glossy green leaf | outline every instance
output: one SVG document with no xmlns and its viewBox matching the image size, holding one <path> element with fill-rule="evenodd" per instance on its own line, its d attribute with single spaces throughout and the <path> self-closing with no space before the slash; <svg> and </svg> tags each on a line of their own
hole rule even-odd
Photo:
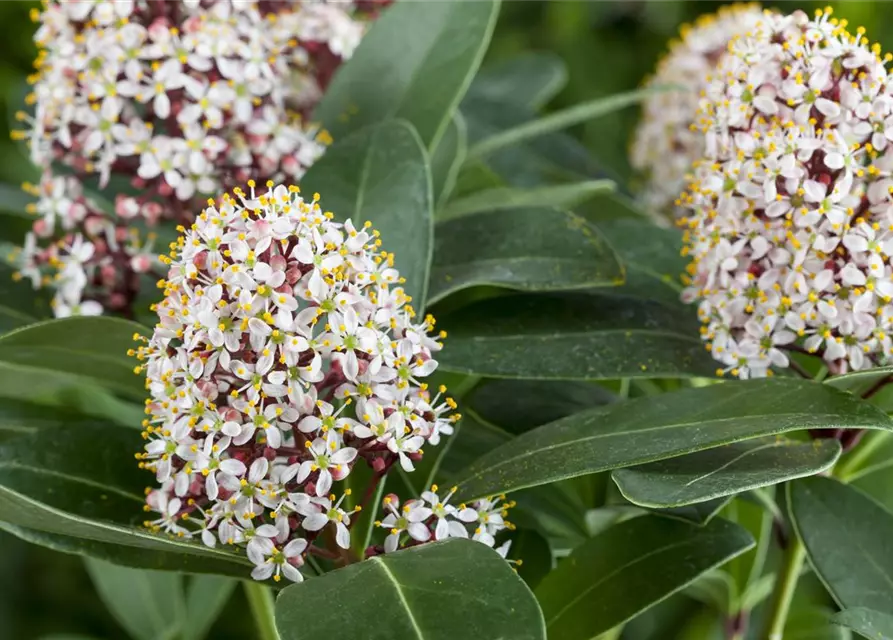
<svg viewBox="0 0 893 640">
<path fill-rule="evenodd" d="M 705 501 L 822 472 L 832 467 L 840 456 L 841 448 L 837 439 L 823 439 L 801 442 L 778 438 L 767 438 L 734 443 L 685 456 L 681 456 L 626 469 L 617 469 L 611 474 L 624 496 L 633 503 L 641 506 L 659 508 L 681 506 Z"/>
<path fill-rule="evenodd" d="M 218 576 L 201 575 L 190 577 L 186 587 L 186 609 L 182 632 L 185 640 L 202 640 L 207 634 L 239 583 L 235 580 Z"/>
<path fill-rule="evenodd" d="M 123 628 L 136 640 L 156 640 L 173 639 L 181 633 L 185 613 L 182 577 L 174 573 L 140 570 L 119 566 L 96 559 L 86 559 L 85 565 L 100 598 L 108 610 Z"/>
<path fill-rule="evenodd" d="M 562 57 L 550 52 L 525 52 L 512 58 L 483 66 L 468 89 L 468 96 L 500 102 L 519 104 L 535 109 L 539 109 L 555 96 L 567 83 L 567 69 Z"/>
<path fill-rule="evenodd" d="M 893 615 L 861 607 L 856 607 L 839 612 L 831 618 L 833 623 L 846 627 L 871 640 L 893 640 Z"/>
<path fill-rule="evenodd" d="M 460 474 L 459 491 L 463 499 L 501 493 L 589 473 L 630 466 L 691 453 L 730 443 L 802 429 L 859 428 L 893 430 L 893 422 L 886 414 L 846 393 L 821 384 L 803 380 L 764 379 L 725 383 L 638 399 L 576 414 L 530 431 L 483 456 Z"/>
<path fill-rule="evenodd" d="M 705 524 L 722 511 L 723 507 L 727 505 L 732 497 L 722 497 L 702 502 L 674 507 L 655 509 L 654 511 L 659 514 L 668 517 L 675 518 L 701 525 Z"/>
<path fill-rule="evenodd" d="M 146 327 L 129 321 L 108 317 L 72 317 L 42 322 L 12 331 L 0 337 L 0 379 L 5 387 L 4 395 L 33 399 L 42 386 L 48 391 L 71 386 L 79 381 L 87 381 L 136 399 L 145 397 L 144 378 L 133 373 L 136 360 L 126 355 L 127 351 L 135 347 L 133 334 L 148 335 Z"/>
<path fill-rule="evenodd" d="M 813 477 L 790 484 L 789 506 L 794 525 L 807 550 L 812 566 L 838 604 L 843 608 L 863 607 L 883 611 L 893 611 L 893 538 L 890 534 L 893 529 L 893 515 L 860 491 L 829 478 Z"/>
<path fill-rule="evenodd" d="M 138 469 L 133 454 L 141 449 L 144 442 L 137 431 L 116 426 L 82 425 L 43 430 L 5 442 L 0 448 L 0 519 L 22 538 L 70 553 L 90 556 L 136 567 L 245 576 L 250 564 L 244 554 L 219 548 L 207 548 L 199 542 L 151 533 L 140 526 L 146 515 L 142 509 L 145 497 L 142 489 L 153 479 L 146 472 Z"/>
<path fill-rule="evenodd" d="M 677 230 L 658 227 L 649 221 L 632 217 L 603 220 L 595 220 L 589 215 L 585 217 L 595 224 L 614 248 L 626 268 L 626 282 L 617 289 L 616 293 L 661 301 L 674 306 L 681 305 L 680 296 L 683 288 L 680 279 L 688 261 L 679 254 L 682 247 L 681 235 Z M 611 206 L 627 206 L 620 195 L 596 198 L 591 204 L 590 209 L 594 209 L 602 203 Z M 694 317 L 694 308 L 689 311 Z"/>
<path fill-rule="evenodd" d="M 488 45 L 498 12 L 498 0 L 470 3 L 440 1 L 420 3 L 399 1 L 383 12 L 370 28 L 349 62 L 339 69 L 314 113 L 314 118 L 324 124 L 336 140 L 365 126 L 393 118 L 402 118 L 412 123 L 428 150 L 435 148 L 478 68 Z"/>
<path fill-rule="evenodd" d="M 496 211 L 438 223 L 435 229 L 435 243 L 429 297 L 432 304 L 456 291 L 474 286 L 497 286 L 526 291 L 551 291 L 615 285 L 623 281 L 623 271 L 613 251 L 593 227 L 572 213 L 548 208 L 522 208 L 509 211 Z"/>
<path fill-rule="evenodd" d="M 452 201 L 438 213 L 438 220 L 448 220 L 486 211 L 496 211 L 526 207 L 551 207 L 571 209 L 580 203 L 600 194 L 610 193 L 617 187 L 612 180 L 590 180 L 574 183 L 526 188 L 500 187 L 484 190 Z"/>
<path fill-rule="evenodd" d="M 467 152 L 467 131 L 464 119 L 460 112 L 456 111 L 431 157 L 431 169 L 434 201 L 438 212 L 450 197 L 456 185 L 457 178 Z"/>
<path fill-rule="evenodd" d="M 405 122 L 392 120 L 366 128 L 340 140 L 331 146 L 325 155 L 308 170 L 300 184 L 305 193 L 321 193 L 321 205 L 342 220 L 349 218 L 359 227 L 367 220 L 381 233 L 382 249 L 395 253 L 395 266 L 406 280 L 405 290 L 412 296 L 417 310 L 423 308 L 432 251 L 432 187 L 427 155 L 416 132 Z"/>
<path fill-rule="evenodd" d="M 643 516 L 615 525 L 578 548 L 541 582 L 536 591 L 546 622 L 549 636 L 566 640 L 588 640 L 635 616 L 642 611 L 682 589 L 702 574 L 745 551 L 754 544 L 753 538 L 743 529 L 727 521 L 716 519 L 704 527 L 653 516 Z"/>
<path fill-rule="evenodd" d="M 875 385 L 889 378 L 893 377 L 893 366 L 885 366 L 871 369 L 850 372 L 845 374 L 833 376 L 826 379 L 825 383 L 850 392 L 859 395 L 869 390 Z"/>
<path fill-rule="evenodd" d="M 717 365 L 702 346 L 694 318 L 654 301 L 602 294 L 567 293 L 562 294 L 512 295 L 480 301 L 439 317 L 439 325 L 449 333 L 448 344 L 438 355 L 440 366 L 446 370 L 489 377 L 548 380 L 573 379 L 584 380 L 651 377 L 713 376 Z"/>
<path fill-rule="evenodd" d="M 485 381 L 473 389 L 462 404 L 463 410 L 471 409 L 484 420 L 500 427 L 511 433 L 518 434 L 577 412 L 613 403 L 618 400 L 617 396 L 598 384 L 572 381 L 550 381 L 500 380 Z"/>
<path fill-rule="evenodd" d="M 665 90 L 661 88 L 647 88 L 613 95 L 578 104 L 563 110 L 557 111 L 532 122 L 492 135 L 471 147 L 468 155 L 469 159 L 481 158 L 501 149 L 525 142 L 544 135 L 565 129 L 572 126 L 636 104 L 657 90 Z"/>
<path fill-rule="evenodd" d="M 458 193 L 463 197 L 483 188 L 490 188 L 506 184 L 522 187 L 531 187 L 559 180 L 576 180 L 610 176 L 596 163 L 587 149 L 575 137 L 563 132 L 555 132 L 532 139 L 528 142 L 499 150 L 482 159 L 467 161 L 460 173 Z M 470 146 L 507 130 L 533 122 L 538 117 L 534 109 L 512 102 L 492 100 L 469 94 L 461 105 L 462 112 L 466 119 Z"/>
<path fill-rule="evenodd" d="M 429 640 L 453 640 L 457 638 L 479 638 L 546 639 L 542 616 L 532 593 L 504 560 L 490 548 L 471 540 L 453 539 L 423 545 L 364 561 L 327 574 L 308 583 L 290 586 L 281 592 L 276 602 L 276 625 L 282 640 L 316 639 L 330 636 L 334 627 L 342 640 L 365 640 L 371 637 Z M 333 607 L 333 603 L 349 603 L 349 607 Z"/>
</svg>

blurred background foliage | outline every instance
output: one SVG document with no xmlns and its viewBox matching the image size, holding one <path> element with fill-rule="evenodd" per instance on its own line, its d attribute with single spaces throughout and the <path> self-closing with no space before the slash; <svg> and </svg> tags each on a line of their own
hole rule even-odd
<svg viewBox="0 0 893 640">
<path fill-rule="evenodd" d="M 545 109 L 552 110 L 637 87 L 650 72 L 681 24 L 692 21 L 700 14 L 712 12 L 725 3 L 688 1 L 526 1 L 505 1 L 486 62 L 506 60 L 526 51 L 550 51 L 559 55 L 567 65 L 568 84 Z M 127 634 L 103 608 L 79 558 L 31 546 L 0 530 L 0 637 L 18 640 L 42 639 L 125 638 Z M 32 41 L 34 27 L 28 13 L 40 3 L 14 0 L 0 3 L 0 22 L 2 33 L 0 64 L 0 183 L 17 183 L 35 178 L 36 172 L 18 146 L 9 139 L 9 129 L 24 93 L 24 78 L 30 71 L 36 51 Z M 722 623 L 687 595 L 676 595 L 629 626 L 623 638 L 696 640 L 723 639 Z M 629 109 L 581 126 L 572 131 L 604 167 L 621 177 L 629 177 L 626 149 L 638 115 L 635 109 Z M 885 50 L 893 50 L 893 2 L 844 2 L 832 3 L 838 15 L 847 18 L 852 26 L 865 25 L 868 37 L 881 42 Z M 253 637 L 252 625 L 237 598 L 243 598 L 241 590 L 236 590 L 229 605 L 208 636 L 217 639 Z M 810 2 L 768 3 L 786 12 L 799 8 L 811 11 L 828 3 Z M 807 581 L 797 594 L 807 607 L 822 591 L 810 588 Z"/>
</svg>

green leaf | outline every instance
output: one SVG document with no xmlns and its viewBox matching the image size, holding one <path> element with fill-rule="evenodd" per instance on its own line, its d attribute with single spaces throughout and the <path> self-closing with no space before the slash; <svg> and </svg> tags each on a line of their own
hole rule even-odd
<svg viewBox="0 0 893 640">
<path fill-rule="evenodd" d="M 456 185 L 457 178 L 465 157 L 468 143 L 466 125 L 461 113 L 456 110 L 442 138 L 431 156 L 431 169 L 434 201 L 438 212 L 450 197 Z"/>
<path fill-rule="evenodd" d="M 553 568 L 552 552 L 548 540 L 533 529 L 520 529 L 512 538 L 512 542 L 508 557 L 521 562 L 517 569 L 518 573 L 530 588 L 534 589 Z"/>
<path fill-rule="evenodd" d="M 202 640 L 206 635 L 231 596 L 238 582 L 234 580 L 217 576 L 200 575 L 191 577 L 186 587 L 186 611 L 182 631 L 185 640 Z"/>
<path fill-rule="evenodd" d="M 546 622 L 549 636 L 565 640 L 590 639 L 630 619 L 642 611 L 682 589 L 702 574 L 747 550 L 754 544 L 753 538 L 743 529 L 729 522 L 717 519 L 703 527 L 653 516 L 643 516 L 615 525 L 578 548 L 542 581 L 536 591 Z"/>
<path fill-rule="evenodd" d="M 623 271 L 612 250 L 593 227 L 572 213 L 546 208 L 523 208 L 510 211 L 499 211 L 438 223 L 435 230 L 435 244 L 429 297 L 432 304 L 456 291 L 474 286 L 498 286 L 525 291 L 550 291 L 614 285 L 623 281 Z"/>
<path fill-rule="evenodd" d="M 440 366 L 446 370 L 489 377 L 550 380 L 571 379 L 590 380 L 629 377 L 677 377 L 714 375 L 717 365 L 702 346 L 694 318 L 654 301 L 601 294 L 568 293 L 564 294 L 513 295 L 479 301 L 440 318 L 440 325 L 450 333 L 446 347 L 437 355 Z"/>
<path fill-rule="evenodd" d="M 608 240 L 619 256 L 626 270 L 626 282 L 617 289 L 617 293 L 661 301 L 674 306 L 681 306 L 680 297 L 682 286 L 680 279 L 688 261 L 679 254 L 682 247 L 681 233 L 673 229 L 660 228 L 645 220 L 631 217 L 606 220 L 594 220 L 591 216 L 583 215 L 596 226 Z M 620 196 L 598 197 L 592 204 L 592 208 L 627 206 Z M 694 308 L 690 312 L 694 317 Z"/>
<path fill-rule="evenodd" d="M 182 578 L 179 574 L 132 569 L 88 558 L 85 563 L 88 572 L 99 595 L 106 607 L 123 628 L 136 640 L 162 640 L 176 638 L 181 630 L 184 613 L 184 596 Z"/>
<path fill-rule="evenodd" d="M 837 388 L 849 391 L 854 394 L 859 395 L 871 389 L 875 384 L 893 376 L 893 365 L 864 370 L 851 372 L 840 375 L 836 375 L 828 378 L 823 382 Z"/>
<path fill-rule="evenodd" d="M 784 631 L 783 640 L 851 640 L 851 635 L 848 629 L 833 624 L 833 611 L 823 606 L 810 606 L 793 610 L 787 620 Z"/>
<path fill-rule="evenodd" d="M 792 520 L 806 548 L 812 566 L 835 600 L 843 608 L 864 607 L 881 611 L 893 611 L 893 539 L 890 534 L 893 529 L 893 515 L 858 490 L 830 478 L 812 477 L 790 484 L 789 502 Z"/>
<path fill-rule="evenodd" d="M 664 516 L 679 519 L 701 525 L 705 524 L 721 512 L 731 499 L 730 497 L 722 497 L 702 502 L 675 507 L 656 509 L 655 512 Z"/>
<path fill-rule="evenodd" d="M 130 397 L 141 399 L 146 395 L 143 378 L 132 373 L 137 360 L 127 356 L 127 350 L 135 347 L 133 334 L 147 335 L 149 331 L 144 326 L 124 320 L 108 317 L 72 317 L 38 323 L 12 331 L 0 337 L 0 377 L 4 387 L 4 395 L 31 398 L 41 389 L 58 389 L 85 380 Z"/>
<path fill-rule="evenodd" d="M 587 149 L 575 138 L 563 132 L 555 132 L 533 139 L 528 142 L 497 151 L 484 159 L 467 161 L 459 175 L 460 194 L 466 195 L 478 189 L 499 186 L 503 183 L 524 187 L 536 186 L 556 180 L 578 180 L 582 178 L 608 177 L 603 169 L 595 162 Z M 468 94 L 462 104 L 462 112 L 466 119 L 470 146 L 502 132 L 535 121 L 538 116 L 533 109 L 510 102 L 490 100 Z M 468 183 L 477 183 L 476 188 Z"/>
<path fill-rule="evenodd" d="M 405 290 L 413 299 L 417 311 L 423 308 L 431 259 L 433 226 L 432 189 L 427 155 L 416 132 L 405 122 L 392 120 L 359 131 L 333 144 L 324 156 L 308 170 L 301 182 L 304 193 L 321 193 L 321 205 L 342 220 L 349 218 L 359 227 L 368 219 L 381 234 L 382 248 L 395 254 L 395 266 L 406 280 Z"/>
<path fill-rule="evenodd" d="M 611 475 L 625 498 L 638 505 L 655 508 L 676 507 L 700 502 L 819 473 L 832 467 L 841 454 L 840 443 L 832 438 L 801 442 L 780 438 L 767 438 L 734 443 L 693 454 L 662 460 L 641 466 L 615 470 Z"/>
<path fill-rule="evenodd" d="M 412 123 L 428 150 L 436 148 L 453 113 L 466 91 L 479 66 L 490 39 L 498 12 L 499 2 L 491 0 L 472 3 L 440 2 L 398 2 L 386 10 L 372 25 L 349 62 L 339 69 L 314 113 L 314 119 L 323 122 L 336 140 L 365 126 L 393 118 L 403 118 Z"/>
<path fill-rule="evenodd" d="M 510 59 L 483 66 L 468 89 L 468 97 L 524 105 L 535 110 L 541 108 L 555 96 L 567 83 L 567 69 L 562 57 L 550 52 L 525 52 Z"/>
<path fill-rule="evenodd" d="M 475 387 L 462 404 L 463 410 L 470 409 L 485 421 L 500 427 L 513 434 L 518 434 L 577 412 L 616 402 L 618 397 L 603 387 L 592 383 L 565 381 L 489 380 Z"/>
<path fill-rule="evenodd" d="M 245 576 L 251 565 L 243 554 L 218 548 L 211 549 L 198 542 L 151 533 L 136 524 L 143 522 L 144 487 L 152 477 L 138 468 L 132 454 L 142 449 L 143 441 L 138 431 L 116 427 L 81 425 L 44 430 L 10 440 L 0 446 L 0 520 L 13 527 L 13 533 L 25 539 L 70 553 L 90 556 L 132 566 L 198 573 L 214 573 Z"/>
<path fill-rule="evenodd" d="M 730 443 L 802 429 L 861 428 L 893 430 L 893 422 L 886 414 L 844 392 L 810 381 L 791 379 L 764 379 L 725 383 L 637 399 L 570 416 L 528 432 L 483 456 L 460 474 L 459 491 L 463 499 L 492 495 L 590 473 L 634 465 L 691 453 Z"/>
<path fill-rule="evenodd" d="M 871 640 L 893 640 L 893 615 L 862 607 L 856 607 L 839 612 L 831 618 L 832 622 L 850 629 Z"/>
<path fill-rule="evenodd" d="M 276 625 L 282 640 L 327 638 L 336 629 L 339 638 L 345 640 L 365 640 L 371 637 L 429 640 L 453 640 L 457 638 L 479 638 L 546 639 L 542 616 L 532 593 L 501 557 L 485 545 L 469 540 L 454 539 L 423 545 L 370 559 L 324 575 L 308 583 L 293 585 L 283 590 L 276 601 Z M 349 607 L 333 607 L 333 603 L 349 603 Z"/>
<path fill-rule="evenodd" d="M 468 155 L 469 160 L 483 157 L 501 149 L 511 146 L 588 121 L 638 103 L 661 88 L 645 88 L 601 98 L 575 105 L 566 109 L 554 112 L 537 120 L 493 135 L 472 146 Z"/>
<path fill-rule="evenodd" d="M 486 211 L 497 211 L 525 207 L 542 207 L 571 208 L 597 195 L 611 192 L 617 187 L 612 180 L 588 180 L 569 184 L 551 185 L 528 188 L 506 187 L 498 187 L 477 192 L 451 202 L 438 213 L 438 220 L 448 220 Z"/>
</svg>

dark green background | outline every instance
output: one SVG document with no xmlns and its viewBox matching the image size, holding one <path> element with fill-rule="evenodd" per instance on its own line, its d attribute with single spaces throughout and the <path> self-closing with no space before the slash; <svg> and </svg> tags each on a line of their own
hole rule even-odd
<svg viewBox="0 0 893 640">
<path fill-rule="evenodd" d="M 568 85 L 549 106 L 550 110 L 636 87 L 651 69 L 680 24 L 719 7 L 723 2 L 641 2 L 620 0 L 612 2 L 523 1 L 505 2 L 487 60 L 505 59 L 526 50 L 554 51 L 566 61 L 569 73 Z M 25 544 L 0 532 L 0 638 L 28 640 L 58 633 L 80 634 L 97 638 L 125 638 L 125 632 L 104 612 L 77 557 L 58 554 Z M 0 122 L 0 182 L 16 183 L 36 177 L 34 171 L 18 146 L 9 140 L 8 130 L 23 92 L 24 81 L 36 52 L 30 39 L 34 29 L 28 11 L 39 4 L 15 0 L 0 2 L 0 50 L 0 103 L 4 112 Z M 627 175 L 626 148 L 638 114 L 631 109 L 576 128 L 573 133 L 581 138 L 596 158 L 621 175 Z M 686 617 L 688 632 L 668 633 L 656 614 L 652 616 L 652 636 L 643 631 L 649 626 L 646 619 L 628 630 L 638 638 L 710 638 L 718 628 L 702 619 L 694 602 L 677 596 L 653 613 Z M 848 18 L 852 27 L 864 25 L 870 38 L 881 41 L 886 51 L 893 48 L 893 2 L 834 2 L 838 15 Z M 225 614 L 209 635 L 215 639 L 252 637 L 252 626 L 238 590 Z M 798 7 L 811 10 L 826 3 L 791 3 L 772 4 L 788 12 Z M 798 591 L 810 592 L 808 583 Z"/>
</svg>

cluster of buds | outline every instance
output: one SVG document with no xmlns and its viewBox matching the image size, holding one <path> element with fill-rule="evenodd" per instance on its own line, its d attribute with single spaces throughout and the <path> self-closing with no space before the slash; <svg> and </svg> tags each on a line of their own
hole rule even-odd
<svg viewBox="0 0 893 640">
<path fill-rule="evenodd" d="M 642 183 L 639 196 L 646 209 L 658 223 L 664 224 L 681 213 L 672 206 L 685 187 L 686 177 L 694 162 L 704 157 L 704 136 L 695 125 L 699 101 L 708 76 L 714 69 L 733 36 L 747 33 L 763 17 L 759 5 L 751 3 L 731 5 L 720 9 L 718 13 L 702 15 L 693 25 L 683 25 L 680 29 L 680 39 L 671 41 L 668 52 L 658 64 L 655 74 L 646 81 L 645 86 L 656 90 L 642 103 L 642 115 L 630 148 L 630 163 L 641 175 Z"/>
<path fill-rule="evenodd" d="M 436 446 L 460 417 L 442 386 L 435 395 L 422 380 L 435 371 L 444 331 L 433 337 L 434 319 L 429 315 L 418 323 L 390 254 L 380 249 L 379 234 L 369 227 L 337 222 L 320 207 L 318 194 L 306 202 L 295 187 L 269 184 L 261 195 L 250 180 L 248 193 L 238 188 L 209 205 L 162 259 L 170 270 L 160 284 L 166 297 L 154 307 L 159 319 L 152 337 L 132 352 L 140 361 L 136 372 L 146 371 L 149 394 L 144 425 L 145 451 L 136 455 L 142 467 L 153 471 L 160 486 L 148 492 L 147 508 L 160 514 L 145 524 L 154 530 L 182 536 L 199 536 L 206 545 L 226 544 L 244 547 L 255 567 L 255 579 L 302 579 L 299 570 L 308 552 L 330 558 L 350 548 L 350 519 L 374 493 L 377 483 L 397 464 L 410 473 L 427 445 Z M 386 516 L 377 524 L 390 530 L 384 546 L 367 548 L 366 556 L 449 536 L 471 537 L 493 546 L 495 534 L 507 527 L 499 500 L 452 507 L 433 490 L 401 506 L 395 496 L 385 497 Z M 362 459 L 374 476 L 362 502 L 352 509 L 342 508 L 348 491 L 335 489 Z"/>
<path fill-rule="evenodd" d="M 790 351 L 821 355 L 832 374 L 869 368 L 888 362 L 893 351 L 893 269 L 890 264 L 893 244 L 893 91 L 885 65 L 892 57 L 867 42 L 861 27 L 853 34 L 827 9 L 817 11 L 814 19 L 801 12 L 786 16 L 767 12 L 747 34 L 733 38 L 706 86 L 697 124 L 704 137 L 705 156 L 694 168 L 691 184 L 677 203 L 690 213 L 682 222 L 690 255 L 688 299 L 699 302 L 703 338 L 724 372 L 744 378 L 762 376 L 791 365 Z"/>
<path fill-rule="evenodd" d="M 307 119 L 340 62 L 351 55 L 380 2 L 351 3 L 221 0 L 45 0 L 42 12 L 35 9 L 32 17 L 40 24 L 34 39 L 41 48 L 27 101 L 35 112 L 17 114 L 28 128 L 13 135 L 27 141 L 32 161 L 44 171 L 33 210 L 39 217 L 18 259 L 34 283 L 61 283 L 54 304 L 57 313 L 96 313 L 104 307 L 117 312 L 130 312 L 141 274 L 154 266 L 146 258 L 148 241 L 131 235 L 164 220 L 189 224 L 205 198 L 256 176 L 281 181 L 295 182 L 324 151 L 331 138 Z M 100 189 L 113 188 L 118 195 L 107 207 L 83 194 L 85 185 Z M 68 246 L 95 246 L 90 258 L 70 256 Z M 71 278 L 61 269 L 72 262 L 83 266 L 84 277 Z M 84 282 L 79 291 L 73 282 Z"/>
</svg>

